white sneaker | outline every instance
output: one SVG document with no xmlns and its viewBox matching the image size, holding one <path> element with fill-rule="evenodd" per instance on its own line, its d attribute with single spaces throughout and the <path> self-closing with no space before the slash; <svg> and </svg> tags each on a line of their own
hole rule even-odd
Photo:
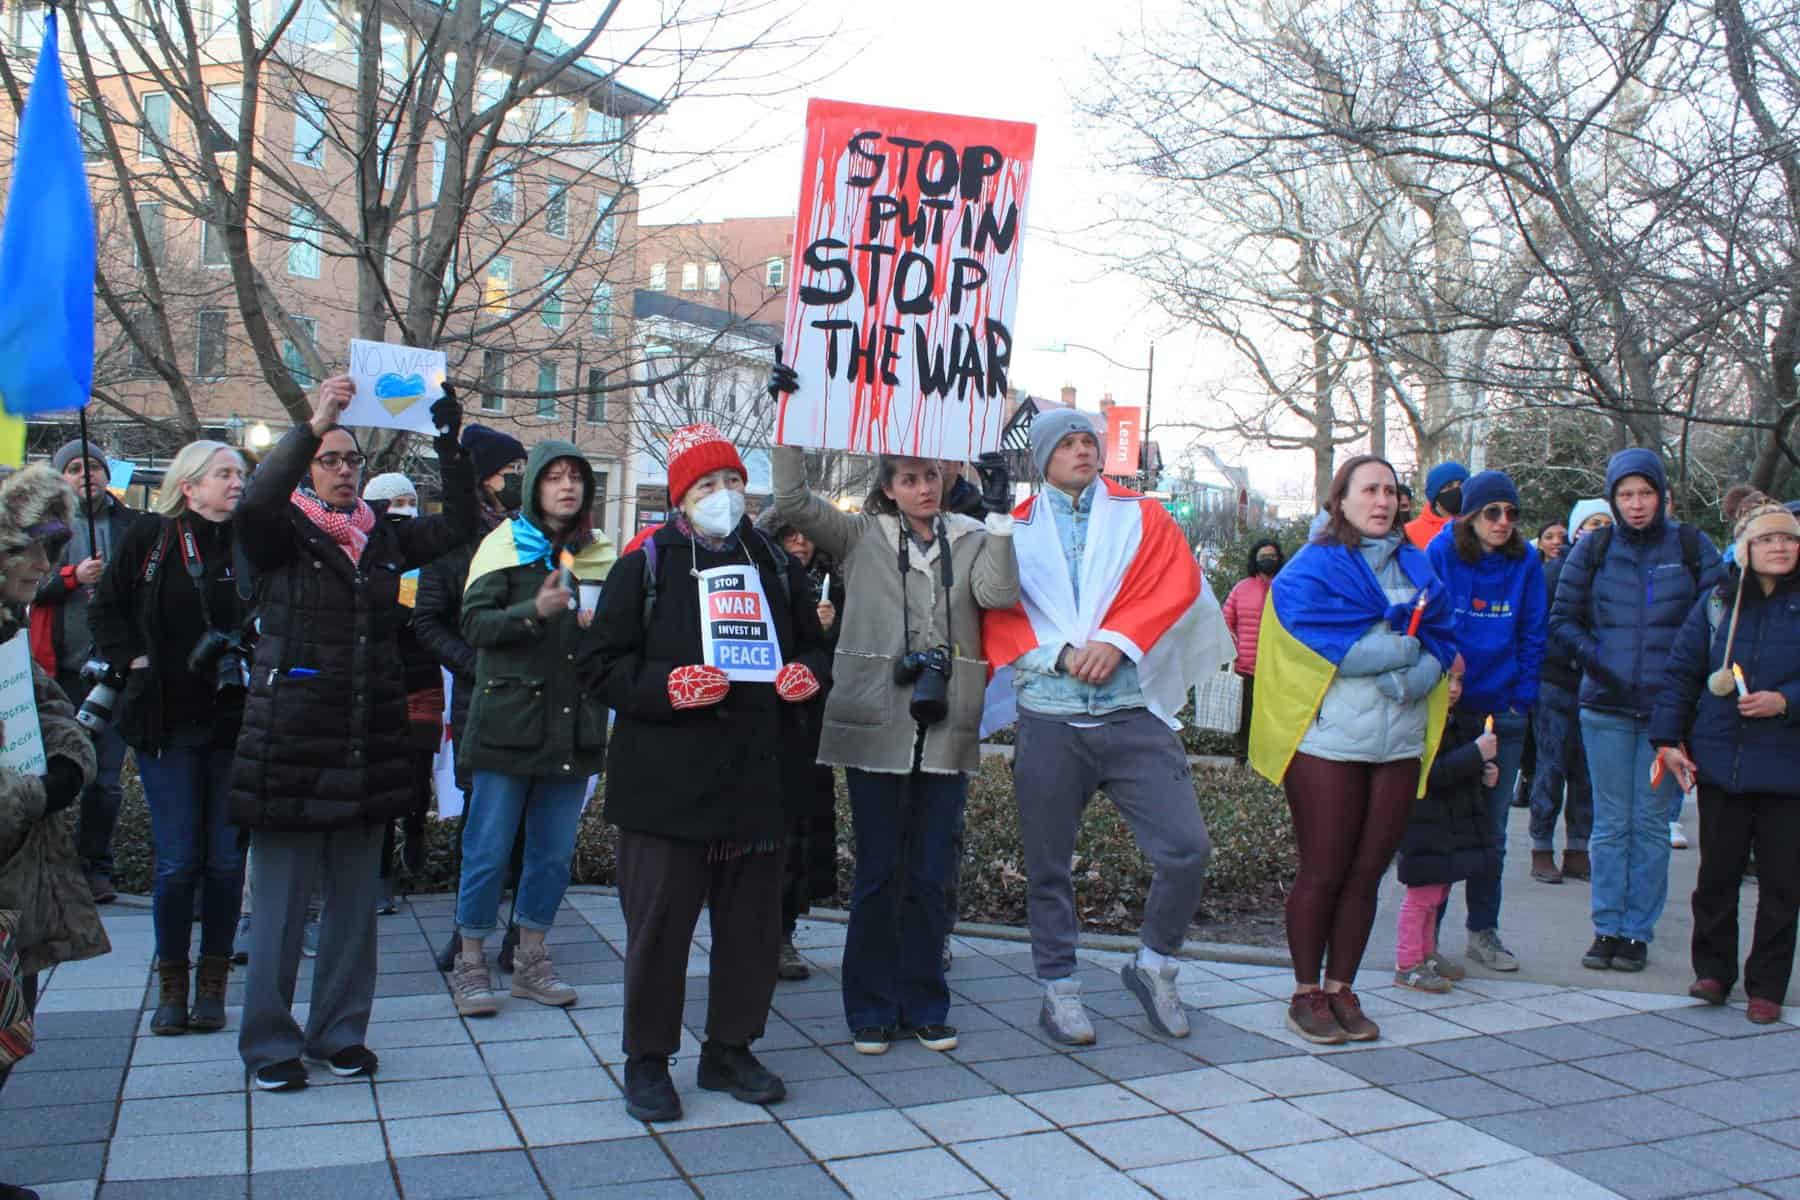
<svg viewBox="0 0 1800 1200">
<path fill-rule="evenodd" d="M 1175 962 L 1166 960 L 1158 970 L 1152 971 L 1140 966 L 1134 961 L 1121 966 L 1121 979 L 1127 988 L 1138 1000 L 1152 1026 L 1163 1035 L 1176 1038 L 1188 1037 L 1190 1031 L 1189 1022 L 1176 983 L 1180 966 Z"/>
<path fill-rule="evenodd" d="M 1670 845 L 1672 849 L 1688 849 L 1690 845 L 1689 839 L 1681 820 L 1670 821 L 1669 828 Z"/>
<path fill-rule="evenodd" d="M 1083 1006 L 1079 981 L 1071 977 L 1047 983 L 1039 1024 L 1056 1042 L 1073 1045 L 1088 1045 L 1096 1042 L 1096 1034 Z"/>
</svg>

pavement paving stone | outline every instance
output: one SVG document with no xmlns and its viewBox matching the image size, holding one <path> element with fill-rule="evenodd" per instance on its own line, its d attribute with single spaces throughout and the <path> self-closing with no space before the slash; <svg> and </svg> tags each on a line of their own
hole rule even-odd
<svg viewBox="0 0 1800 1200">
<path fill-rule="evenodd" d="M 1421 1046 L 1417 1052 L 1466 1072 L 1480 1074 L 1488 1072 L 1549 1064 L 1551 1059 L 1495 1037 L 1461 1037 L 1456 1039 Z"/>
<path fill-rule="evenodd" d="M 22 1074 L 13 1084 L 0 1091 L 0 1113 L 8 1113 L 25 1108 L 75 1104 L 116 1102 L 127 1071 L 122 1067 L 101 1067 L 69 1070 L 55 1073 L 53 1086 L 47 1086 L 43 1078 L 34 1079 Z"/>
<path fill-rule="evenodd" d="M 376 1102 L 382 1119 L 386 1120 L 498 1109 L 502 1105 L 494 1081 L 485 1075 L 428 1080 L 390 1081 L 378 1076 L 374 1086 Z"/>
<path fill-rule="evenodd" d="M 297 1126 L 375 1121 L 377 1117 L 374 1090 L 369 1081 L 357 1080 L 342 1086 L 309 1087 L 293 1093 L 252 1092 L 249 1097 L 251 1127 L 258 1130 Z"/>
<path fill-rule="evenodd" d="M 212 1176 L 134 1181 L 107 1181 L 99 1184 L 93 1194 L 101 1200 L 247 1200 L 250 1194 L 250 1177 L 246 1174 L 231 1176 Z M 52 1193 L 40 1186 L 39 1191 L 44 1200 L 51 1200 Z"/>
<path fill-rule="evenodd" d="M 1004 1194 L 1035 1197 L 1061 1195 L 1104 1195 L 1106 1185 L 1120 1178 L 1111 1166 L 1065 1131 L 1050 1131 L 959 1144 L 954 1151 L 970 1168 Z M 1132 1185 L 1130 1193 L 1142 1194 L 1142 1190 Z"/>
<path fill-rule="evenodd" d="M 158 1134 L 147 1136 L 115 1137 L 111 1140 L 104 1177 L 109 1180 L 175 1178 L 186 1176 L 246 1174 L 248 1135 L 243 1129 L 211 1132 Z"/>
<path fill-rule="evenodd" d="M 1167 1200 L 1214 1200 L 1227 1195 L 1235 1200 L 1298 1200 L 1306 1195 L 1291 1184 L 1245 1158 L 1226 1156 L 1196 1162 L 1143 1169 L 1131 1173 L 1132 1178 Z"/>
<path fill-rule="evenodd" d="M 1528 1151 L 1459 1122 L 1441 1121 L 1410 1128 L 1379 1131 L 1361 1135 L 1357 1139 L 1361 1144 L 1409 1166 L 1421 1174 L 1432 1177 L 1496 1164 L 1531 1156 Z"/>
<path fill-rule="evenodd" d="M 1557 1200 L 1617 1200 L 1618 1194 L 1553 1161 L 1542 1159 L 1528 1159 L 1447 1175 L 1440 1181 L 1470 1200 L 1517 1200 L 1521 1197 L 1553 1197 Z"/>
<path fill-rule="evenodd" d="M 676 1165 L 655 1138 L 644 1136 L 636 1138 L 534 1148 L 529 1153 L 546 1186 L 557 1196 L 576 1189 L 641 1183 L 647 1180 L 674 1178 L 679 1174 Z"/>
<path fill-rule="evenodd" d="M 1305 1142 L 1341 1138 L 1340 1132 L 1328 1124 L 1284 1100 L 1271 1099 L 1185 1113 L 1183 1118 L 1205 1133 L 1241 1153 Z"/>
<path fill-rule="evenodd" d="M 510 1118 L 503 1112 L 475 1112 L 393 1120 L 384 1122 L 391 1155 L 395 1159 L 509 1149 L 520 1146 L 520 1140 Z"/>
<path fill-rule="evenodd" d="M 1332 1125 L 1348 1134 L 1362 1134 L 1442 1121 L 1442 1117 L 1436 1112 L 1380 1089 L 1367 1088 L 1297 1097 L 1290 1101 L 1295 1107 Z"/>
<path fill-rule="evenodd" d="M 1363 1190 L 1409 1181 L 1419 1176 L 1414 1169 L 1395 1159 L 1355 1140 L 1344 1138 L 1253 1151 L 1249 1157 L 1259 1165 L 1300 1188 L 1315 1195 Z"/>
<path fill-rule="evenodd" d="M 808 1152 L 782 1127 L 772 1123 L 711 1130 L 694 1130 L 664 1135 L 661 1140 L 664 1148 L 684 1173 L 694 1177 L 757 1169 L 803 1165 L 811 1161 Z"/>
<path fill-rule="evenodd" d="M 1455 1120 L 1538 1107 L 1539 1102 L 1475 1076 L 1463 1076 L 1394 1086 L 1391 1090 L 1405 1098 Z"/>
<path fill-rule="evenodd" d="M 1657 1148 L 1697 1167 L 1713 1171 L 1738 1183 L 1753 1183 L 1800 1175 L 1800 1150 L 1747 1130 L 1727 1129 L 1714 1132 L 1675 1138 L 1659 1143 Z"/>
<path fill-rule="evenodd" d="M 950 1065 L 868 1076 L 866 1083 L 894 1106 L 901 1108 L 995 1094 L 999 1091 L 993 1084 L 962 1065 Z"/>
<path fill-rule="evenodd" d="M 1460 1069 L 1409 1047 L 1378 1047 L 1335 1056 L 1333 1065 L 1377 1086 L 1419 1082 L 1456 1076 L 1463 1073 Z"/>
<path fill-rule="evenodd" d="M 1055 1127 L 1043 1114 L 1011 1096 L 996 1095 L 920 1106 L 903 1110 L 908 1119 L 940 1143 L 950 1144 L 955 1142 L 1007 1137 L 1050 1130 Z"/>
<path fill-rule="evenodd" d="M 815 1164 L 770 1167 L 735 1173 L 710 1175 L 694 1180 L 694 1185 L 707 1200 L 764 1200 L 773 1194 L 785 1200 L 841 1200 L 845 1193 L 824 1168 Z"/>
<path fill-rule="evenodd" d="M 372 1121 L 364 1123 L 304 1126 L 284 1128 L 250 1138 L 250 1168 L 252 1175 L 268 1171 L 300 1170 L 368 1162 L 385 1162 L 389 1156 L 381 1124 Z M 389 1123 L 387 1128 L 391 1138 L 394 1124 Z M 435 1118 L 439 1120 L 453 1120 L 457 1118 Z"/>
<path fill-rule="evenodd" d="M 893 1151 L 923 1148 L 931 1144 L 931 1139 L 916 1125 L 899 1112 L 886 1108 L 873 1111 L 803 1118 L 787 1122 L 787 1130 L 817 1159 L 822 1160 Z"/>
<path fill-rule="evenodd" d="M 1718 1077 L 1710 1072 L 1663 1054 L 1644 1050 L 1635 1050 L 1619 1054 L 1605 1055 L 1581 1059 L 1577 1065 L 1584 1070 L 1619 1083 L 1638 1091 L 1648 1091 L 1714 1081 Z"/>
<path fill-rule="evenodd" d="M 1269 1093 L 1220 1068 L 1204 1067 L 1161 1075 L 1135 1078 L 1127 1082 L 1125 1086 L 1171 1112 L 1177 1113 L 1249 1102 L 1269 1098 Z"/>
<path fill-rule="evenodd" d="M 945 1149 L 933 1148 L 837 1160 L 827 1164 L 827 1169 L 856 1200 L 931 1200 L 935 1198 L 962 1196 L 979 1192 L 984 1186 L 982 1179 Z"/>
<path fill-rule="evenodd" d="M 1632 1144 L 1633 1136 L 1596 1121 L 1580 1119 L 1578 1106 L 1567 1110 L 1539 1109 L 1474 1118 L 1462 1123 L 1513 1144 L 1534 1155 L 1545 1156 Z"/>
<path fill-rule="evenodd" d="M 1630 1200 L 1672 1200 L 1676 1197 L 1694 1196 L 1731 1188 L 1733 1181 L 1726 1176 L 1687 1162 L 1654 1146 L 1635 1146 L 1573 1153 L 1556 1156 L 1554 1162 Z"/>
<path fill-rule="evenodd" d="M 289 1171 L 272 1171 L 255 1176 L 252 1183 L 255 1200 L 338 1200 L 353 1196 L 358 1200 L 399 1200 L 400 1194 L 395 1185 L 392 1168 L 385 1162 Z"/>
<path fill-rule="evenodd" d="M 1172 1163 L 1195 1161 L 1230 1153 L 1224 1146 L 1175 1116 L 1164 1115 L 1086 1125 L 1070 1130 L 1074 1137 L 1091 1151 L 1118 1169 L 1127 1171 Z"/>
<path fill-rule="evenodd" d="M 71 1142 L 103 1142 L 112 1135 L 116 1111 L 113 1103 L 107 1101 L 64 1105 L 48 1105 L 10 1110 L 0 1121 L 0 1152 L 31 1146 L 53 1146 Z M 27 1086 L 22 1082 L 14 1086 Z"/>
<path fill-rule="evenodd" d="M 1633 1089 L 1566 1064 L 1556 1063 L 1550 1065 L 1486 1072 L 1483 1077 L 1488 1081 L 1510 1089 L 1539 1102 L 1551 1106 L 1579 1103 L 1630 1094 Z"/>
<path fill-rule="evenodd" d="M 847 1074 L 808 1082 L 803 1086 L 789 1086 L 789 1096 L 780 1105 L 782 1120 L 888 1108 L 891 1102 L 861 1079 Z"/>
<path fill-rule="evenodd" d="M 395 1170 L 407 1200 L 459 1200 L 463 1197 L 484 1195 L 503 1196 L 540 1197 L 545 1195 L 532 1161 L 523 1151 L 509 1151 L 406 1158 L 395 1163 Z"/>
</svg>

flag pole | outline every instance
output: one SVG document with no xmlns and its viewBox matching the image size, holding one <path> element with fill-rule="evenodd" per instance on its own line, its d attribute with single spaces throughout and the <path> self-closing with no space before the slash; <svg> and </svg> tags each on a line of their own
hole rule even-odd
<svg viewBox="0 0 1800 1200">
<path fill-rule="evenodd" d="M 91 491 L 91 480 L 88 473 L 91 460 L 89 452 L 89 438 L 86 414 L 86 405 L 78 409 L 78 416 L 83 463 L 84 501 L 89 538 L 89 554 L 98 553 L 98 544 L 95 534 L 94 506 Z"/>
</svg>

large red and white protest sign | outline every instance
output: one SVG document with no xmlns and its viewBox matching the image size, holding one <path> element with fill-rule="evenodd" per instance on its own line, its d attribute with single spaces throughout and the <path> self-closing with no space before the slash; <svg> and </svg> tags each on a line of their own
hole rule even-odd
<svg viewBox="0 0 1800 1200">
<path fill-rule="evenodd" d="M 1140 468 L 1140 447 L 1142 431 L 1142 409 L 1134 406 L 1122 406 L 1114 405 L 1107 410 L 1107 423 L 1104 474 L 1117 477 L 1136 475 Z"/>
<path fill-rule="evenodd" d="M 778 444 L 964 460 L 999 447 L 1010 362 L 1035 125 L 816 100 L 808 105 L 805 155 L 783 345 L 803 384 L 779 406 L 775 432 Z"/>
</svg>

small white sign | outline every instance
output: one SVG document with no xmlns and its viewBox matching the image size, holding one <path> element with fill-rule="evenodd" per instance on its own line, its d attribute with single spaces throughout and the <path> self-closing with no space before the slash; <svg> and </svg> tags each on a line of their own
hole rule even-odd
<svg viewBox="0 0 1800 1200">
<path fill-rule="evenodd" d="M 442 395 L 447 371 L 446 355 L 441 351 L 354 339 L 350 343 L 350 374 L 357 393 L 340 420 L 343 425 L 388 428 L 434 436 L 436 432 L 428 410 Z"/>
<path fill-rule="evenodd" d="M 46 758 L 36 706 L 35 693 L 27 632 L 22 630 L 0 647 L 0 721 L 4 726 L 4 746 L 0 750 L 0 766 L 23 774 L 44 775 L 46 768 Z"/>
<path fill-rule="evenodd" d="M 712 568 L 698 573 L 704 662 L 723 671 L 733 682 L 773 682 L 783 664 L 772 615 L 756 566 L 745 564 Z"/>
</svg>

